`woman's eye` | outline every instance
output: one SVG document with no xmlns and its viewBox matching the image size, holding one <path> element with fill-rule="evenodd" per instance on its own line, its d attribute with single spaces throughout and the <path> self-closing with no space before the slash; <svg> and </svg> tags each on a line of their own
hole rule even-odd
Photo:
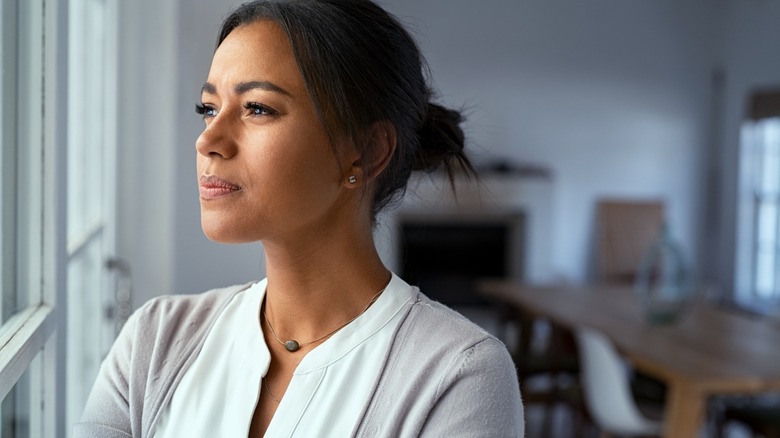
<svg viewBox="0 0 780 438">
<path fill-rule="evenodd" d="M 265 105 L 253 102 L 249 102 L 243 106 L 248 110 L 250 116 L 273 116 L 278 115 L 278 112 L 271 108 Z"/>
<path fill-rule="evenodd" d="M 217 111 L 216 108 L 210 105 L 202 104 L 197 104 L 195 109 L 196 113 L 202 115 L 203 119 L 210 118 L 216 116 Z"/>
</svg>

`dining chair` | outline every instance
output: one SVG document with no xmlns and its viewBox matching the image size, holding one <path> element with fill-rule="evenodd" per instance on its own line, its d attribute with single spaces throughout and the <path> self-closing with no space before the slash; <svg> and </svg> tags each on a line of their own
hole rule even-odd
<svg viewBox="0 0 780 438">
<path fill-rule="evenodd" d="M 665 210 L 664 203 L 660 201 L 603 199 L 597 202 L 596 235 L 596 274 L 598 282 L 629 284 L 634 283 L 636 271 L 644 254 L 658 235 L 664 222 Z"/>
<path fill-rule="evenodd" d="M 780 438 L 780 394 L 772 394 L 764 397 L 750 396 L 740 396 L 722 397 L 714 403 L 713 413 L 716 438 L 723 438 L 727 436 L 727 425 L 737 424 L 747 428 L 751 433 L 750 437 L 775 438 Z"/>
<path fill-rule="evenodd" d="M 524 405 L 541 409 L 541 415 L 533 417 L 539 420 L 538 432 L 541 437 L 553 436 L 555 411 L 559 407 L 566 407 L 571 415 L 570 429 L 573 436 L 582 436 L 583 426 L 589 422 L 582 395 L 579 378 L 579 360 L 575 341 L 570 332 L 551 322 L 538 317 L 527 310 L 505 302 L 497 303 L 503 309 L 505 324 L 513 326 L 517 332 L 509 349 L 517 370 Z M 535 342 L 541 331 L 546 331 L 545 343 Z M 540 330 L 544 325 L 547 330 Z"/>
<path fill-rule="evenodd" d="M 590 328 L 580 327 L 575 330 L 575 336 L 578 344 L 580 357 L 580 376 L 586 405 L 592 419 L 604 436 L 618 435 L 633 436 L 659 436 L 662 432 L 663 422 L 649 419 L 640 411 L 631 392 L 628 370 L 612 343 L 603 333 Z"/>
</svg>

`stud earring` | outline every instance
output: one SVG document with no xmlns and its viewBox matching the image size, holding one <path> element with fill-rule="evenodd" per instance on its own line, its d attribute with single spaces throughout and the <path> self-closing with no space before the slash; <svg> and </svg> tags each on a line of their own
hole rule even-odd
<svg viewBox="0 0 780 438">
<path fill-rule="evenodd" d="M 348 178 L 348 182 L 351 184 L 352 184 L 356 183 L 357 179 L 354 175 L 350 175 Z"/>
</svg>

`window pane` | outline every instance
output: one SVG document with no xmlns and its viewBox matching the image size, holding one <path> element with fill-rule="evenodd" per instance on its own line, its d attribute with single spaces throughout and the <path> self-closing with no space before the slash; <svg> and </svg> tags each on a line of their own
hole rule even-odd
<svg viewBox="0 0 780 438">
<path fill-rule="evenodd" d="M 0 302 L 0 324 L 12 315 L 40 298 L 39 287 L 41 251 L 41 210 L 42 164 L 41 159 L 42 135 L 42 82 L 43 25 L 41 0 L 25 1 L 5 1 L 0 4 L 0 57 L 2 64 L 0 71 L 0 155 L 2 159 L 0 166 L 0 257 L 0 284 L 2 295 Z"/>
<path fill-rule="evenodd" d="M 44 27 L 43 0 L 3 0 L 0 4 L 0 157 L 0 301 L 0 332 L 7 340 L 9 333 L 14 341 L 1 346 L 3 354 L 17 355 L 18 360 L 6 363 L 0 371 L 4 397 L 0 402 L 0 438 L 41 436 L 42 400 L 42 355 L 38 354 L 30 363 L 30 359 L 56 327 L 52 320 L 56 318 L 50 308 L 36 306 L 41 302 L 43 277 L 43 159 Z M 4 394 L 10 387 L 12 392 Z M 12 317 L 15 322 L 7 323 Z"/>
<path fill-rule="evenodd" d="M 38 370 L 40 370 L 41 354 L 39 353 L 26 371 L 0 405 L 0 438 L 26 438 L 31 436 L 31 428 L 35 427 L 31 420 L 36 417 L 36 412 L 32 411 L 36 408 L 35 395 L 32 389 L 35 385 L 33 374 Z"/>
<path fill-rule="evenodd" d="M 110 136 L 114 102 L 111 98 L 112 79 L 109 75 L 109 47 L 113 47 L 111 35 L 113 31 L 106 23 L 109 16 L 106 2 L 102 0 L 69 0 L 69 70 L 68 131 L 67 188 L 68 218 L 67 242 L 68 248 L 68 295 L 67 310 L 68 318 L 66 376 L 66 424 L 70 426 L 80 418 L 84 405 L 101 363 L 115 337 L 115 280 L 105 266 L 113 249 L 106 193 L 106 182 L 111 173 L 105 165 L 114 141 Z"/>
<path fill-rule="evenodd" d="M 71 2 L 70 54 L 73 60 L 70 66 L 69 83 L 69 94 L 75 98 L 69 99 L 69 117 L 68 190 L 68 235 L 69 247 L 73 247 L 73 242 L 82 242 L 103 222 L 103 156 L 105 144 L 104 120 L 106 111 L 104 57 L 106 36 L 104 30 L 105 5 L 102 0 L 80 0 Z"/>
<path fill-rule="evenodd" d="M 17 137 L 16 150 L 18 171 L 16 175 L 16 274 L 17 308 L 22 309 L 41 300 L 40 286 L 41 280 L 43 246 L 42 233 L 42 210 L 43 172 L 42 154 L 43 140 L 43 93 L 41 84 L 43 72 L 43 9 L 42 0 L 27 0 L 18 2 L 19 24 L 18 31 L 19 39 L 18 43 L 17 102 L 13 108 L 17 113 Z"/>
<path fill-rule="evenodd" d="M 741 146 L 750 150 L 752 169 L 743 169 L 752 173 L 753 227 L 751 231 L 752 249 L 752 278 L 750 291 L 752 299 L 767 300 L 780 300 L 780 285 L 777 271 L 780 264 L 780 118 L 757 121 L 752 126 L 752 141 Z"/>
<path fill-rule="evenodd" d="M 23 351 L 22 359 L 2 368 L 4 389 L 13 384 L 11 392 L 0 402 L 0 438 L 29 436 L 34 417 L 40 413 L 40 391 L 30 389 L 40 378 L 40 359 L 34 359 L 32 365 L 26 362 L 30 357 L 29 352 L 37 350 L 41 339 L 30 334 L 46 332 L 42 325 L 36 327 L 34 322 L 17 319 L 15 324 L 6 324 L 11 317 L 41 300 L 42 257 L 43 125 L 43 0 L 3 0 L 0 4 L 0 132 L 0 248 L 0 330 L 4 336 L 24 323 L 24 328 L 14 334 L 17 341 L 2 346 L 10 355 Z M 37 397 L 37 403 L 30 400 Z"/>
<path fill-rule="evenodd" d="M 761 202 L 759 205 L 757 235 L 757 243 L 759 250 L 763 249 L 773 251 L 776 245 L 777 233 L 777 226 L 778 214 L 777 205 L 773 202 Z"/>
<path fill-rule="evenodd" d="M 1 2 L 0 7 L 0 58 L 1 62 L 0 73 L 0 198 L 2 202 L 0 209 L 0 284 L 2 295 L 0 302 L 0 325 L 17 309 L 17 298 L 14 291 L 16 266 L 14 262 L 16 247 L 15 213 L 16 193 L 16 112 L 8 110 L 14 108 L 17 100 L 17 46 L 18 40 L 16 32 L 17 24 L 16 5 L 12 2 Z"/>
<path fill-rule="evenodd" d="M 762 168 L 761 172 L 762 178 L 760 190 L 766 196 L 777 196 L 778 192 L 778 186 L 780 183 L 780 142 L 776 134 L 772 124 L 768 124 L 764 132 L 763 140 Z"/>
</svg>

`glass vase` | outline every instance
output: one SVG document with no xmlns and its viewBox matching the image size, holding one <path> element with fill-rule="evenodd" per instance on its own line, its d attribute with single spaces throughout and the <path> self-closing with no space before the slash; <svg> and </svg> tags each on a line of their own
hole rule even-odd
<svg viewBox="0 0 780 438">
<path fill-rule="evenodd" d="M 673 240 L 668 225 L 663 225 L 657 237 L 645 253 L 638 268 L 635 285 L 635 290 L 640 304 L 648 321 L 654 324 L 666 324 L 676 322 L 692 303 L 694 291 L 691 272 L 686 263 L 679 245 Z"/>
</svg>

